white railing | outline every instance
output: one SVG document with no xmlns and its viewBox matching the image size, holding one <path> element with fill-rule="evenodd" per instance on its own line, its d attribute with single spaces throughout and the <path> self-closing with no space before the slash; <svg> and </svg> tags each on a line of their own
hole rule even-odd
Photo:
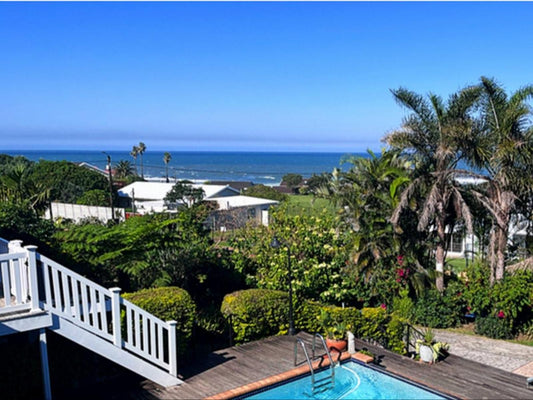
<svg viewBox="0 0 533 400">
<path fill-rule="evenodd" d="M 25 309 L 43 309 L 51 312 L 135 355 L 166 370 L 173 376 L 177 377 L 177 360 L 176 321 L 165 322 L 119 296 L 121 288 L 107 289 L 66 268 L 50 259 L 36 252 L 36 246 L 20 247 L 20 241 L 12 241 L 10 245 L 10 254 L 0 254 L 1 285 L 4 305 L 0 300 L 0 314 Z M 39 282 L 42 289 L 39 297 Z"/>
</svg>

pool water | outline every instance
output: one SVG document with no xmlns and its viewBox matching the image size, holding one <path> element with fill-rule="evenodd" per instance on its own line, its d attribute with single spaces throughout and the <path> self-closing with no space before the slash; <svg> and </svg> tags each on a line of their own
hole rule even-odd
<svg viewBox="0 0 533 400">
<path fill-rule="evenodd" d="M 419 387 L 355 362 L 351 361 L 335 367 L 335 383 L 332 388 L 330 376 L 331 372 L 329 368 L 315 374 L 316 387 L 323 382 L 323 386 L 312 391 L 311 376 L 309 375 L 252 395 L 245 399 L 444 399 L 446 398 Z"/>
</svg>

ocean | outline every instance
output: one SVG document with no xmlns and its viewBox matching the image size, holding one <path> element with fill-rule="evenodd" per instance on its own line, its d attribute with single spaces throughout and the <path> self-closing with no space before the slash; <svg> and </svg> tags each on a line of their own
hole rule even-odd
<svg viewBox="0 0 533 400">
<path fill-rule="evenodd" d="M 168 165 L 169 175 L 172 179 L 185 179 L 196 181 L 230 180 L 235 181 L 248 181 L 270 185 L 276 185 L 280 183 L 283 176 L 288 173 L 300 174 L 305 178 L 324 172 L 332 172 L 335 167 L 347 170 L 348 164 L 341 165 L 341 159 L 347 154 L 339 153 L 277 153 L 255 152 L 171 152 L 172 158 Z M 33 161 L 46 160 L 65 160 L 78 163 L 85 162 L 104 169 L 107 163 L 107 155 L 98 151 L 47 151 L 25 150 L 23 151 L 4 151 L 3 154 L 16 155 L 21 155 Z M 144 174 L 146 178 L 165 178 L 165 165 L 163 161 L 163 152 L 147 151 L 143 156 Z M 133 165 L 134 161 L 128 151 L 108 151 L 113 165 L 122 160 L 129 160 Z M 352 153 L 352 155 L 366 157 L 367 153 Z M 137 165 L 140 174 L 140 160 L 138 156 Z"/>
</svg>

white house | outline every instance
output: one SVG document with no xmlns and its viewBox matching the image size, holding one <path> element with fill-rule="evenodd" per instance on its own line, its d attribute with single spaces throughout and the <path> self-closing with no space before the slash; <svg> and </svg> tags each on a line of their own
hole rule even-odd
<svg viewBox="0 0 533 400">
<path fill-rule="evenodd" d="M 192 187 L 202 189 L 205 194 L 203 200 L 218 203 L 218 210 L 211 215 L 208 222 L 213 229 L 230 229 L 244 225 L 248 220 L 254 220 L 258 223 L 268 225 L 268 208 L 279 203 L 277 201 L 241 195 L 238 190 L 228 185 L 191 184 Z M 163 200 L 176 183 L 156 182 L 151 181 L 145 182 L 139 181 L 126 186 L 118 191 L 119 196 L 123 199 L 126 207 L 135 206 L 135 212 L 142 214 L 153 212 L 172 212 L 175 208 Z"/>
<path fill-rule="evenodd" d="M 164 200 L 166 196 L 172 189 L 175 183 L 144 181 L 138 181 L 124 187 L 118 191 L 118 195 L 125 200 L 126 206 L 134 206 L 135 212 L 143 214 L 151 212 L 160 212 L 169 211 L 169 207 Z M 191 184 L 192 187 L 202 189 L 205 194 L 204 201 L 214 197 L 220 197 L 235 196 L 239 195 L 239 191 L 229 186 L 200 184 Z"/>
<path fill-rule="evenodd" d="M 239 196 L 223 197 L 214 197 L 207 200 L 218 203 L 218 210 L 211 215 L 209 222 L 212 228 L 217 230 L 221 229 L 223 230 L 243 226 L 247 221 L 252 220 L 259 224 L 268 225 L 269 221 L 268 211 L 271 206 L 279 204 L 279 201 L 240 195 Z"/>
</svg>

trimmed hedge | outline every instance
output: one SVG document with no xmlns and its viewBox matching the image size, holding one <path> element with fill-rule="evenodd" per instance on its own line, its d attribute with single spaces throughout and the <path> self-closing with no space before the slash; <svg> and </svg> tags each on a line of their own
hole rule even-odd
<svg viewBox="0 0 533 400">
<path fill-rule="evenodd" d="M 221 308 L 221 312 L 229 321 L 235 335 L 234 339 L 237 343 L 241 343 L 250 341 L 273 335 L 281 335 L 287 333 L 288 327 L 288 294 L 282 291 L 262 289 L 250 289 L 239 291 L 226 295 L 223 300 Z"/>
<path fill-rule="evenodd" d="M 352 307 L 340 307 L 324 305 L 314 301 L 295 300 L 294 320 L 296 329 L 313 333 L 322 331 L 318 320 L 322 310 L 326 310 L 335 322 L 347 324 L 356 337 L 376 342 L 385 347 L 400 354 L 404 354 L 403 332 L 404 326 L 401 320 L 380 307 L 359 309 Z M 235 343 L 241 343 L 273 335 L 282 335 L 287 333 L 288 323 L 288 296 L 285 292 L 265 289 L 250 289 L 236 292 L 226 295 L 221 306 L 222 313 L 229 322 L 233 330 Z"/>
<path fill-rule="evenodd" d="M 175 320 L 177 323 L 178 344 L 179 354 L 184 354 L 191 338 L 196 315 L 196 306 L 188 292 L 183 289 L 176 287 L 159 287 L 161 288 L 145 289 L 132 293 L 124 293 L 123 297 L 138 306 L 153 314 L 164 321 Z"/>
</svg>

